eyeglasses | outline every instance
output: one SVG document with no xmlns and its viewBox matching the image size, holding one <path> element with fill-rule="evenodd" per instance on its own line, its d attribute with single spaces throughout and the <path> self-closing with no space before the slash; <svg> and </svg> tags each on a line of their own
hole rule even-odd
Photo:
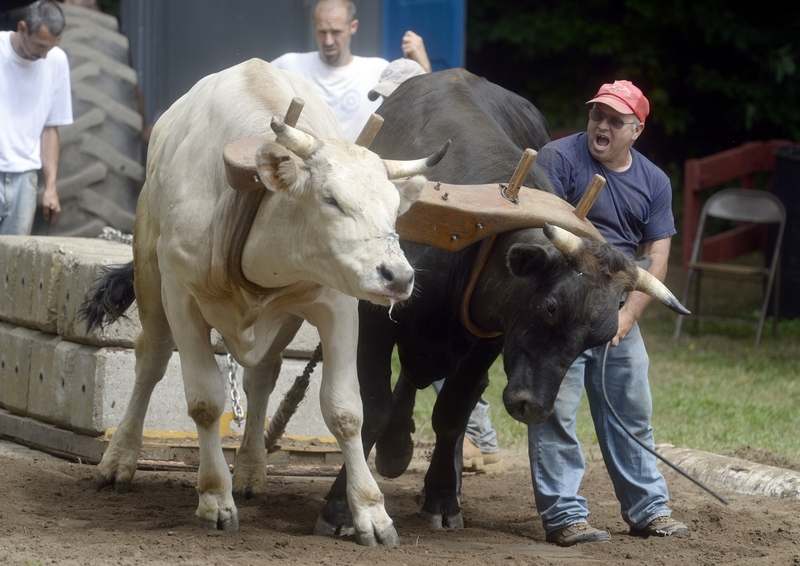
<svg viewBox="0 0 800 566">
<path fill-rule="evenodd" d="M 601 122 L 606 119 L 613 130 L 620 130 L 626 125 L 636 124 L 636 121 L 624 121 L 619 116 L 606 114 L 595 106 L 593 106 L 589 113 L 589 119 L 595 122 Z"/>
</svg>

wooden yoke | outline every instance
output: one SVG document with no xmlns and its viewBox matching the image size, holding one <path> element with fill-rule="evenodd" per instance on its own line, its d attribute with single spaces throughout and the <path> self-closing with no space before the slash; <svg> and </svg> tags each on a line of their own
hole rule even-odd
<svg viewBox="0 0 800 566">
<path fill-rule="evenodd" d="M 570 204 L 552 193 L 525 188 L 519 192 L 516 205 L 503 197 L 498 184 L 476 185 L 453 185 L 435 182 L 427 182 L 419 198 L 406 213 L 397 219 L 397 230 L 402 239 L 433 246 L 450 251 L 457 251 L 493 235 L 522 228 L 543 227 L 545 223 L 556 225 L 577 235 L 600 241 L 605 240 L 596 229 L 585 217 L 579 218 Z"/>
<path fill-rule="evenodd" d="M 382 127 L 384 122 L 383 117 L 374 113 L 373 112 L 354 143 L 365 148 L 369 148 Z"/>
<path fill-rule="evenodd" d="M 482 271 L 487 261 L 497 236 L 496 233 L 485 238 L 482 242 L 472 266 L 467 285 L 465 289 L 460 308 L 460 320 L 470 333 L 481 338 L 492 338 L 499 337 L 503 333 L 486 331 L 474 324 L 471 319 L 470 310 L 471 298 Z M 519 203 L 519 192 L 522 182 L 527 175 L 535 160 L 537 153 L 530 148 L 526 148 L 507 186 L 500 185 L 500 196 L 515 205 Z"/>
<path fill-rule="evenodd" d="M 296 127 L 298 121 L 305 104 L 304 99 L 295 96 L 292 100 L 284 118 L 284 123 L 292 127 Z"/>
<path fill-rule="evenodd" d="M 225 145 L 223 151 L 226 179 L 229 185 L 235 190 L 246 192 L 262 190 L 263 186 L 257 173 L 256 164 L 256 154 L 261 145 L 267 140 L 264 136 L 253 136 L 235 140 Z M 302 98 L 294 97 L 291 101 L 284 118 L 284 123 L 292 127 L 296 126 L 305 103 Z"/>
<path fill-rule="evenodd" d="M 246 192 L 260 190 L 264 187 L 257 173 L 255 160 L 258 149 L 267 140 L 263 135 L 238 139 L 225 145 L 223 151 L 226 179 L 229 185 L 236 190 Z M 372 114 L 356 140 L 357 144 L 368 148 L 380 130 L 383 124 L 383 118 L 376 114 Z M 302 98 L 296 97 L 292 99 L 283 122 L 295 128 L 305 103 Z"/>
<path fill-rule="evenodd" d="M 586 219 L 586 216 L 596 201 L 600 192 L 604 187 L 606 183 L 605 178 L 598 174 L 594 174 L 581 199 L 575 208 L 574 213 L 581 220 Z"/>
<path fill-rule="evenodd" d="M 523 210 L 524 205 L 531 206 L 531 200 L 508 215 L 501 214 L 492 218 L 497 221 L 497 226 L 506 226 L 506 229 L 498 229 L 485 236 L 475 258 L 460 307 L 460 321 L 465 328 L 476 337 L 489 339 L 501 336 L 501 332 L 483 330 L 472 322 L 470 314 L 471 298 L 482 271 L 489 257 L 498 233 L 516 229 L 508 227 L 513 222 L 513 212 L 520 218 L 528 219 L 532 224 L 518 227 L 542 227 L 545 222 L 559 226 L 577 234 L 595 238 L 602 241 L 602 237 L 592 224 L 586 220 L 586 215 L 597 198 L 606 181 L 602 176 L 595 174 L 577 207 L 569 213 L 565 213 L 568 203 L 553 195 L 542 191 L 526 191 L 526 193 L 546 195 L 544 202 L 539 203 L 552 208 L 543 214 L 534 214 L 532 210 Z M 504 201 L 517 205 L 521 202 L 519 192 L 522 180 L 526 177 L 536 158 L 536 152 L 530 149 L 526 149 L 508 185 L 500 185 L 500 195 Z M 451 234 L 450 243 L 463 242 L 461 238 L 452 239 L 458 234 Z M 478 230 L 486 230 L 486 225 L 480 222 L 475 225 Z M 486 191 L 487 194 L 498 194 L 493 191 Z M 398 232 L 400 229 L 400 219 L 398 219 Z M 409 238 L 400 232 L 402 238 Z M 569 227 L 560 223 L 565 222 Z"/>
<path fill-rule="evenodd" d="M 604 183 L 603 177 L 597 176 L 576 209 L 552 193 L 539 190 L 520 190 L 522 181 L 535 160 L 536 152 L 526 149 L 508 185 L 452 185 L 436 182 L 427 182 L 419 198 L 406 213 L 397 219 L 397 230 L 402 239 L 433 246 L 450 251 L 457 251 L 490 236 L 517 229 L 543 226 L 546 222 L 561 227 L 577 235 L 603 241 L 602 236 L 584 216 Z M 233 141 L 224 147 L 223 156 L 228 184 L 237 191 L 261 191 L 263 187 L 257 173 L 255 160 L 257 150 L 265 141 L 265 136 L 254 136 Z M 383 123 L 381 116 L 373 115 L 359 136 L 359 142 L 370 145 Z M 296 97 L 291 102 L 284 119 L 286 124 L 296 126 L 304 102 Z"/>
<path fill-rule="evenodd" d="M 526 148 L 506 188 L 501 185 L 501 194 L 508 200 L 516 204 L 518 203 L 518 194 L 524 180 L 534 163 L 537 156 L 537 152 L 530 148 Z"/>
</svg>

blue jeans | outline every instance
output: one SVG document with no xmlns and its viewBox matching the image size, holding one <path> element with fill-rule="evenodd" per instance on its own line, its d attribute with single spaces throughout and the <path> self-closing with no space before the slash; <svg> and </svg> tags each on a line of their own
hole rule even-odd
<svg viewBox="0 0 800 566">
<path fill-rule="evenodd" d="M 491 421 L 490 414 L 490 404 L 481 397 L 470 414 L 466 429 L 465 434 L 479 449 L 483 453 L 496 453 L 499 451 L 496 431 Z M 432 385 L 438 396 L 444 383 L 444 378 L 434 382 Z"/>
<path fill-rule="evenodd" d="M 578 494 L 585 467 L 585 461 L 576 434 L 576 418 L 583 388 L 587 391 L 589 404 L 603 458 L 621 508 L 622 517 L 631 527 L 641 528 L 657 516 L 672 514 L 667 505 L 669 496 L 665 480 L 656 466 L 656 458 L 637 444 L 617 425 L 604 402 L 601 384 L 601 369 L 604 345 L 584 351 L 569 368 L 559 391 L 554 412 L 544 423 L 529 425 L 529 454 L 536 505 L 547 533 L 587 518 L 589 514 L 586 499 Z M 605 380 L 609 400 L 629 430 L 648 446 L 654 445 L 651 423 L 652 401 L 648 378 L 649 359 L 637 324 L 617 347 L 609 347 Z"/>
<path fill-rule="evenodd" d="M 37 170 L 18 173 L 0 172 L 0 235 L 29 235 L 32 229 L 37 203 Z"/>
</svg>

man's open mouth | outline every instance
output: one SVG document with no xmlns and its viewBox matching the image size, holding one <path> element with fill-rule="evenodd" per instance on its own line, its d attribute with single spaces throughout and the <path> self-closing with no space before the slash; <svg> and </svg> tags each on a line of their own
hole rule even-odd
<svg viewBox="0 0 800 566">
<path fill-rule="evenodd" d="M 610 143 L 610 139 L 605 135 L 601 134 L 597 134 L 595 137 L 595 145 L 602 148 L 607 147 Z"/>
</svg>

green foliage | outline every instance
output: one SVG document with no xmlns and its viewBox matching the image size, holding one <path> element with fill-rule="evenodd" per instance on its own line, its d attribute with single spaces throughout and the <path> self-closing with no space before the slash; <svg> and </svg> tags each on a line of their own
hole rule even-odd
<svg viewBox="0 0 800 566">
<path fill-rule="evenodd" d="M 467 68 L 527 97 L 543 111 L 554 131 L 584 129 L 586 118 L 583 102 L 592 96 L 601 83 L 625 77 L 639 85 L 651 101 L 651 120 L 639 145 L 662 166 L 730 148 L 751 139 L 789 138 L 800 141 L 800 45 L 800 9 L 761 9 L 748 4 L 712 0 L 702 1 L 674 0 L 669 1 L 627 0 L 611 3 L 595 0 L 501 2 L 490 0 L 469 0 Z"/>
</svg>

